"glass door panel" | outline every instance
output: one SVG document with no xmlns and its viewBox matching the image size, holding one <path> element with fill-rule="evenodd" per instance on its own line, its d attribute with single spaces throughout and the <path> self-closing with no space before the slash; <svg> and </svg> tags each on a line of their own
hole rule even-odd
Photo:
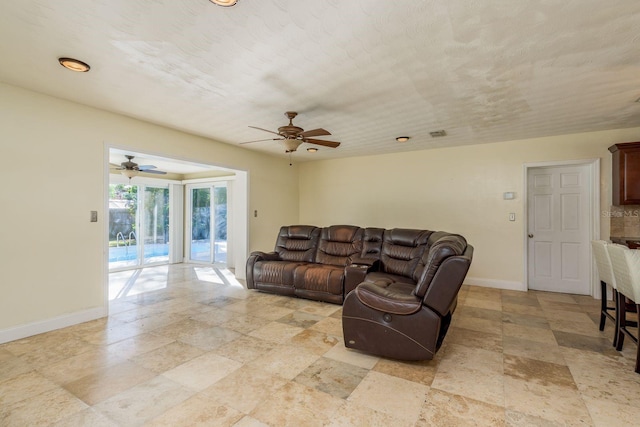
<svg viewBox="0 0 640 427">
<path fill-rule="evenodd" d="M 169 189 L 155 187 L 145 186 L 143 204 L 143 212 L 144 216 L 143 225 L 143 255 L 143 260 L 145 264 L 162 262 L 169 262 Z"/>
<path fill-rule="evenodd" d="M 109 191 L 109 270 L 118 269 L 135 268 L 145 264 L 169 262 L 169 220 L 170 192 L 168 186 L 162 187 L 142 184 L 137 185 L 110 183 Z"/>
<path fill-rule="evenodd" d="M 109 269 L 136 266 L 140 263 L 138 247 L 137 231 L 138 203 L 138 186 L 134 185 L 116 184 L 109 184 Z"/>
<path fill-rule="evenodd" d="M 213 190 L 214 196 L 214 210 L 215 214 L 214 218 L 215 228 L 215 248 L 213 261 L 217 263 L 226 263 L 227 259 L 227 186 L 214 186 Z"/>
<path fill-rule="evenodd" d="M 211 190 L 208 188 L 195 188 L 191 190 L 191 233 L 190 260 L 195 261 L 211 262 L 212 257 L 211 244 Z"/>
</svg>

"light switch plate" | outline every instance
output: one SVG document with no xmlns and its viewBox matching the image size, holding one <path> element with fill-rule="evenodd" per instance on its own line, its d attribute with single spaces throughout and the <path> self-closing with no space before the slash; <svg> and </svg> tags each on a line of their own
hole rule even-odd
<svg viewBox="0 0 640 427">
<path fill-rule="evenodd" d="M 515 221 L 515 213 L 509 213 L 509 221 Z"/>
<path fill-rule="evenodd" d="M 90 211 L 90 222 L 97 222 L 98 220 L 98 212 L 96 211 Z"/>
</svg>

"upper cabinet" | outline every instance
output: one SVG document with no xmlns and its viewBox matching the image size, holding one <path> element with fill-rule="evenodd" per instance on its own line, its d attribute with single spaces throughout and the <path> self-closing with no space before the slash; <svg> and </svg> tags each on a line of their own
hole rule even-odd
<svg viewBox="0 0 640 427">
<path fill-rule="evenodd" d="M 612 145 L 609 150 L 612 154 L 612 170 L 613 174 L 612 181 L 612 193 L 613 205 L 640 205 L 640 142 L 631 142 Z"/>
</svg>

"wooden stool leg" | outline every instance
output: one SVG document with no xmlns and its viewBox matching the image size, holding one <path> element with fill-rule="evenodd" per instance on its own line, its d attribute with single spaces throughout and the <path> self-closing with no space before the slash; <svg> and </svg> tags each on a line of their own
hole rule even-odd
<svg viewBox="0 0 640 427">
<path fill-rule="evenodd" d="M 606 284 L 604 281 L 600 281 L 601 287 L 601 310 L 600 319 L 599 330 L 602 331 L 604 330 L 606 317 L 607 305 L 607 301 Z"/>
<path fill-rule="evenodd" d="M 622 329 L 624 327 L 626 327 L 626 298 L 622 293 L 618 292 L 617 294 L 618 308 L 616 318 L 617 318 L 616 327 L 617 342 L 616 349 L 617 351 L 621 351 L 623 347 L 624 341 L 624 333 Z"/>
<path fill-rule="evenodd" d="M 638 326 L 639 324 L 638 331 L 638 341 L 636 358 L 635 371 L 636 373 L 640 373 L 640 304 L 636 304 L 636 311 L 638 315 Z"/>
<path fill-rule="evenodd" d="M 620 314 L 619 299 L 618 293 L 616 289 L 612 289 L 613 296 L 613 300 L 615 305 L 615 311 L 614 328 L 613 347 L 617 348 L 618 342 L 618 334 L 620 325 L 620 321 L 619 314 Z"/>
</svg>

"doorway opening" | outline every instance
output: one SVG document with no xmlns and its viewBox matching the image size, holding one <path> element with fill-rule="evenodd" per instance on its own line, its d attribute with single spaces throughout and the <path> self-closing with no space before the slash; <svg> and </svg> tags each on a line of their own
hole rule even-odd
<svg viewBox="0 0 640 427">
<path fill-rule="evenodd" d="M 156 290 L 158 268 L 182 262 L 208 264 L 235 273 L 238 279 L 244 279 L 244 275 L 248 244 L 248 172 L 165 157 L 105 145 L 105 155 L 108 160 L 105 176 L 105 218 L 109 218 L 105 227 L 108 245 L 105 257 L 105 301 L 131 296 L 142 289 Z M 167 173 L 147 176 L 142 170 L 130 179 L 121 175 L 119 166 L 128 156 L 134 156 L 135 162 L 150 164 Z M 131 286 L 133 279 L 139 283 L 146 274 L 139 269 L 154 266 L 154 285 L 145 282 L 144 286 Z M 123 286 L 116 290 L 109 282 L 114 273 L 121 273 Z M 191 188 L 198 188 L 193 206 Z"/>
</svg>

